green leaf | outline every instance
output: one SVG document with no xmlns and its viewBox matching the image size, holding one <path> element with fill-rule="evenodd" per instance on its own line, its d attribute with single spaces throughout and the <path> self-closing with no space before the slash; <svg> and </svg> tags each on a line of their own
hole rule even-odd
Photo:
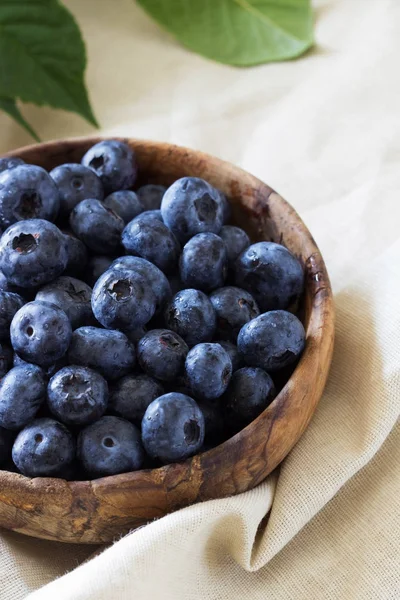
<svg viewBox="0 0 400 600">
<path fill-rule="evenodd" d="M 11 98 L 0 97 L 0 109 L 7 113 L 31 135 L 38 143 L 40 139 L 36 133 L 26 120 L 25 120 L 16 104 L 15 100 Z"/>
<path fill-rule="evenodd" d="M 92 111 L 84 83 L 84 73 L 86 65 L 85 47 L 78 26 L 69 11 L 56 0 L 0 0 L 0 96 L 8 98 L 16 98 L 39 105 L 46 105 L 78 113 L 96 127 L 97 123 Z"/>
<path fill-rule="evenodd" d="M 273 61 L 284 60 L 298 57 L 313 45 L 313 18 L 310 0 L 137 0 L 140 5 L 157 21 L 178 39 L 183 44 L 194 51 L 216 61 L 238 66 L 248 66 Z"/>
</svg>

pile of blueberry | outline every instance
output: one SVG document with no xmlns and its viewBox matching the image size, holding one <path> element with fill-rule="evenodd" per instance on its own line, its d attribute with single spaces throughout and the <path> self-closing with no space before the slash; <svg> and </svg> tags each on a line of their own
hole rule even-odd
<svg viewBox="0 0 400 600">
<path fill-rule="evenodd" d="M 284 246 L 270 242 L 251 243 L 244 230 L 229 223 L 231 207 L 223 194 L 201 178 L 183 177 L 167 188 L 151 183 L 133 191 L 137 174 L 134 151 L 120 141 L 102 141 L 88 150 L 80 164 L 62 164 L 49 172 L 16 158 L 0 159 L 0 326 L 0 465 L 28 476 L 59 476 L 71 479 L 103 476 L 180 461 L 219 443 L 251 422 L 271 403 L 277 392 L 273 379 L 295 364 L 305 345 L 304 327 L 294 313 L 303 289 L 303 271 L 299 262 Z"/>
</svg>

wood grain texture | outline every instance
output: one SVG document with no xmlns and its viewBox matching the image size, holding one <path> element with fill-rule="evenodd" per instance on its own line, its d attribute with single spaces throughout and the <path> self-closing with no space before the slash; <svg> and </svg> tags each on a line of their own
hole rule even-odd
<svg viewBox="0 0 400 600">
<path fill-rule="evenodd" d="M 186 175 L 202 177 L 222 190 L 231 200 L 235 221 L 249 232 L 253 240 L 271 240 L 285 244 L 301 261 L 306 271 L 306 286 L 304 304 L 304 323 L 307 335 L 305 351 L 291 378 L 270 406 L 254 421 L 235 436 L 219 446 L 182 463 L 90 481 L 69 482 L 51 478 L 30 479 L 18 474 L 0 471 L 0 526 L 33 536 L 66 542 L 87 543 L 107 542 L 151 520 L 198 501 L 238 494 L 256 486 L 282 461 L 296 443 L 309 422 L 324 389 L 332 356 L 334 335 L 334 313 L 330 283 L 322 257 L 311 235 L 293 208 L 268 186 L 248 173 L 228 163 L 199 152 L 163 143 L 125 139 L 136 151 L 141 184 L 151 181 L 168 185 L 178 178 Z M 84 152 L 101 138 L 81 138 L 35 145 L 10 153 L 49 170 L 62 162 L 79 162 Z"/>
</svg>

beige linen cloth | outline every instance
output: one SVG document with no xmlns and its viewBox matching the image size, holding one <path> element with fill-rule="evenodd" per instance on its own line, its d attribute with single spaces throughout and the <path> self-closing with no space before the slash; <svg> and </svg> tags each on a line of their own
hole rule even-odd
<svg viewBox="0 0 400 600">
<path fill-rule="evenodd" d="M 194 505 L 140 529 L 99 553 L 96 548 L 38 541 L 8 532 L 0 532 L 0 600 L 108 600 L 204 600 L 265 599 L 394 600 L 400 598 L 399 540 L 400 536 L 400 431 L 395 426 L 400 406 L 400 0 L 326 0 L 315 3 L 317 47 L 302 60 L 242 70 L 214 64 L 186 51 L 144 15 L 131 0 L 71 0 L 66 3 L 78 19 L 87 41 L 89 58 L 88 83 L 96 113 L 105 134 L 160 139 L 205 150 L 244 167 L 270 184 L 294 205 L 312 231 L 326 259 L 335 293 L 337 314 L 336 346 L 330 379 L 311 424 L 279 470 L 255 490 L 236 497 Z M 78 117 L 28 106 L 25 111 L 45 139 L 92 133 Z M 1 114 L 1 152 L 30 142 L 27 136 Z"/>
</svg>

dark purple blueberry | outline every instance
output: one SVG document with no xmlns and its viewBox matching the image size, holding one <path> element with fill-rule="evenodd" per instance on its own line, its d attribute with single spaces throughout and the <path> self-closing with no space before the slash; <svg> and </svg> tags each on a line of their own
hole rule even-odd
<svg viewBox="0 0 400 600">
<path fill-rule="evenodd" d="M 213 400 L 219 398 L 225 391 L 228 385 L 232 375 L 232 364 L 229 355 L 219 344 L 211 343 L 200 343 L 190 350 L 186 358 L 185 367 L 185 377 L 187 382 L 195 397 L 204 400 Z"/>
<path fill-rule="evenodd" d="M 3 227 L 7 227 L 16 222 L 29 219 L 43 219 L 54 222 L 58 214 L 60 203 L 59 194 L 55 184 L 45 169 L 38 166 L 22 164 L 11 169 L 3 171 L 0 175 L 0 222 Z"/>
<path fill-rule="evenodd" d="M 121 234 L 125 225 L 124 221 L 115 212 L 108 208 L 101 201 L 88 199 L 81 202 L 77 205 L 70 214 L 70 225 L 75 235 L 85 243 L 88 248 L 94 252 L 106 254 L 115 254 L 120 249 Z"/>
<path fill-rule="evenodd" d="M 244 366 L 240 355 L 237 346 L 231 342 L 226 340 L 215 340 L 215 343 L 221 345 L 228 354 L 231 360 L 232 364 L 232 372 L 233 372 Z"/>
<path fill-rule="evenodd" d="M 149 456 L 160 461 L 165 464 L 183 460 L 197 453 L 203 444 L 205 431 L 203 414 L 195 401 L 190 397 L 183 394 L 172 392 L 159 397 L 148 406 L 142 421 L 142 438 L 145 449 Z"/>
<path fill-rule="evenodd" d="M 103 200 L 104 194 L 102 183 L 97 175 L 90 169 L 80 164 L 74 163 L 67 163 L 56 167 L 49 173 L 56 185 L 60 196 L 60 207 L 59 216 L 62 218 L 67 217 L 71 211 L 77 204 L 86 199 L 92 199 Z"/>
<path fill-rule="evenodd" d="M 136 216 L 133 220 L 135 223 L 140 222 L 150 222 L 157 221 L 163 223 L 161 212 L 158 208 L 157 210 L 151 210 L 145 211 Z"/>
<path fill-rule="evenodd" d="M 49 366 L 42 368 L 46 376 L 50 378 L 56 373 L 67 365 L 67 358 L 65 355 L 53 364 Z M 12 366 L 16 367 L 17 366 L 33 364 L 24 360 L 15 353 L 13 355 L 13 361 Z"/>
<path fill-rule="evenodd" d="M 131 330 L 145 326 L 155 313 L 156 305 L 156 298 L 146 279 L 141 277 L 138 273 L 128 268 L 118 268 L 112 267 L 101 276 L 93 288 L 92 301 L 92 309 L 96 318 L 104 327 L 112 329 Z"/>
<path fill-rule="evenodd" d="M 65 271 L 66 275 L 77 277 L 81 276 L 85 269 L 88 262 L 88 253 L 85 244 L 71 233 L 72 232 L 63 231 L 67 244 L 68 259 Z"/>
<path fill-rule="evenodd" d="M 42 287 L 36 295 L 36 300 L 54 304 L 63 310 L 71 321 L 72 330 L 94 321 L 91 306 L 91 302 L 92 290 L 87 284 L 80 280 L 67 276 L 62 276 L 49 283 Z"/>
<path fill-rule="evenodd" d="M 139 256 L 153 263 L 161 270 L 166 273 L 172 272 L 176 269 L 181 249 L 178 241 L 168 227 L 156 219 L 149 221 L 132 221 L 127 225 L 122 233 L 122 244 L 128 254 Z"/>
<path fill-rule="evenodd" d="M 20 430 L 34 418 L 45 398 L 47 381 L 44 373 L 42 369 L 36 365 L 28 364 L 12 368 L 0 381 L 0 426 L 6 429 L 16 431 Z"/>
<path fill-rule="evenodd" d="M 198 406 L 203 414 L 205 425 L 205 439 L 206 443 L 211 441 L 218 442 L 222 441 L 222 437 L 225 429 L 224 416 L 220 404 L 216 402 L 198 401 Z"/>
<path fill-rule="evenodd" d="M 224 285 L 227 273 L 227 259 L 225 245 L 219 236 L 212 233 L 202 233 L 196 235 L 186 243 L 182 251 L 179 267 L 180 271 L 180 277 L 185 286 L 208 292 Z"/>
<path fill-rule="evenodd" d="M 132 372 L 136 362 L 135 348 L 124 334 L 118 331 L 87 326 L 79 328 L 73 332 L 68 354 L 70 364 L 86 366 L 97 371 L 109 380 L 113 380 L 118 379 Z"/>
<path fill-rule="evenodd" d="M 104 416 L 96 422 L 83 429 L 78 436 L 78 457 L 86 472 L 93 477 L 102 477 L 141 469 L 144 459 L 144 453 L 139 429 L 128 421 L 114 416 Z"/>
<path fill-rule="evenodd" d="M 187 356 L 189 349 L 185 341 L 175 332 L 165 329 L 155 329 L 146 333 L 144 337 L 139 342 L 137 348 L 137 354 L 139 363 L 142 369 L 149 375 L 159 380 L 169 382 L 175 380 L 183 371 L 186 356 Z"/>
<path fill-rule="evenodd" d="M 101 275 L 109 268 L 113 261 L 109 256 L 102 256 L 96 255 L 89 258 L 85 271 L 83 278 L 90 287 L 94 287 L 95 284 Z"/>
<path fill-rule="evenodd" d="M 239 331 L 243 325 L 260 314 L 257 304 L 251 295 L 246 290 L 231 286 L 216 289 L 210 296 L 210 300 L 217 315 L 217 328 L 216 335 L 220 338 L 236 342 Z"/>
<path fill-rule="evenodd" d="M 25 304 L 25 300 L 18 294 L 6 291 L 0 291 L 0 340 L 9 340 L 10 334 L 10 326 L 16 312 Z"/>
<path fill-rule="evenodd" d="M 42 219 L 31 219 L 13 224 L 3 234 L 0 241 L 0 268 L 10 284 L 16 285 L 25 288 L 37 287 L 54 279 L 64 271 L 68 262 L 68 248 L 65 236 L 54 224 Z"/>
<path fill-rule="evenodd" d="M 164 390 L 161 384 L 146 374 L 128 375 L 119 380 L 111 387 L 110 392 L 109 407 L 112 412 L 121 417 L 133 422 L 140 427 L 143 416 L 149 404 L 158 397 L 164 394 Z"/>
<path fill-rule="evenodd" d="M 216 329 L 216 314 L 212 305 L 208 297 L 202 291 L 191 289 L 184 289 L 176 294 L 166 308 L 164 313 L 165 323 L 167 328 L 174 331 L 180 335 L 190 347 L 201 342 L 211 341 Z"/>
<path fill-rule="evenodd" d="M 271 310 L 288 308 L 295 304 L 303 290 L 304 276 L 302 266 L 295 256 L 284 246 L 271 242 L 259 242 L 248 247 L 238 258 L 235 265 L 235 279 L 236 285 L 250 292 L 255 299 L 260 309 L 265 312 Z"/>
<path fill-rule="evenodd" d="M 105 198 L 104 205 L 108 208 L 112 210 L 123 219 L 124 223 L 127 224 L 145 210 L 145 208 L 135 192 L 128 190 L 120 190 L 115 192 L 114 192 Z"/>
<path fill-rule="evenodd" d="M 137 194 L 139 198 L 144 206 L 144 211 L 150 211 L 160 209 L 162 199 L 167 188 L 165 186 L 153 184 L 148 184 L 143 186 L 138 189 Z"/>
<path fill-rule="evenodd" d="M 60 476 L 65 468 L 74 460 L 76 453 L 76 444 L 74 438 L 66 427 L 62 424 L 52 419 L 45 418 L 35 420 L 24 428 L 17 437 L 14 443 L 12 451 L 12 457 L 15 464 L 21 473 L 29 477 L 49 477 Z"/>
<path fill-rule="evenodd" d="M 243 326 L 238 337 L 238 349 L 247 365 L 261 368 L 271 372 L 276 371 L 293 363 L 300 357 L 305 345 L 305 333 L 303 325 L 297 317 L 291 313 L 280 310 L 265 313 L 257 317 Z"/>
<path fill-rule="evenodd" d="M 103 185 L 105 192 L 109 194 L 115 191 L 129 189 L 134 185 L 136 179 L 137 171 L 136 160 L 134 151 L 124 142 L 117 140 L 105 140 L 96 144 L 86 152 L 81 161 L 83 165 L 93 170 L 99 177 Z"/>
<path fill-rule="evenodd" d="M 47 403 L 54 416 L 66 425 L 87 425 L 99 419 L 105 413 L 108 403 L 108 385 L 105 379 L 97 372 L 86 367 L 71 365 L 59 370 L 50 380 L 47 392 Z"/>
<path fill-rule="evenodd" d="M 224 225 L 219 233 L 219 235 L 224 242 L 226 247 L 229 268 L 233 268 L 238 257 L 251 243 L 249 237 L 245 231 L 237 226 Z"/>
<path fill-rule="evenodd" d="M 164 223 L 171 229 L 181 243 L 186 243 L 190 238 L 199 233 L 210 232 L 218 234 L 224 222 L 226 207 L 222 197 L 219 191 L 202 179 L 193 177 L 183 177 L 172 184 L 164 194 L 161 205 L 161 211 Z"/>
</svg>

